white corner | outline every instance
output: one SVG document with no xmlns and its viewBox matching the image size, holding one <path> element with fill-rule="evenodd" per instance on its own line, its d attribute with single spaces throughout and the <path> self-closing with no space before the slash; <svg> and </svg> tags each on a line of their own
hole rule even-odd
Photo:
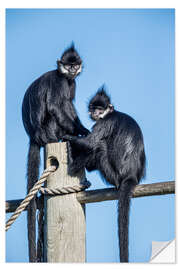
<svg viewBox="0 0 180 270">
<path fill-rule="evenodd" d="M 158 242 L 154 241 L 152 243 L 152 252 L 151 256 L 150 263 L 175 263 L 175 238 L 174 240 L 161 242 L 159 240 Z"/>
</svg>

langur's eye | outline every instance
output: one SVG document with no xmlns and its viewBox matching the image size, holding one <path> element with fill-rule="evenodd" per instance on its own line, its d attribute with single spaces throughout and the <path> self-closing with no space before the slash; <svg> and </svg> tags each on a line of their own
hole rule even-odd
<svg viewBox="0 0 180 270">
<path fill-rule="evenodd" d="M 75 69 L 79 69 L 80 65 L 75 65 L 75 67 L 74 65 Z"/>
<path fill-rule="evenodd" d="M 64 65 L 65 70 L 66 69 L 68 69 L 72 66 L 68 65 Z"/>
<path fill-rule="evenodd" d="M 95 106 L 95 109 L 101 109 L 101 106 Z"/>
</svg>

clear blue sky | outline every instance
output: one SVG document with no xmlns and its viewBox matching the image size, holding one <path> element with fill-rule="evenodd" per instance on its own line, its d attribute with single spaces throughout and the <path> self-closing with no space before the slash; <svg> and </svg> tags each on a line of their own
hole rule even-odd
<svg viewBox="0 0 180 270">
<path fill-rule="evenodd" d="M 82 75 L 77 79 L 76 106 L 80 118 L 85 126 L 90 129 L 92 125 L 87 113 L 87 101 L 104 82 L 110 95 L 115 108 L 132 116 L 139 124 L 143 130 L 147 159 L 147 175 L 143 183 L 150 183 L 174 180 L 174 72 L 174 9 L 168 9 L 68 9 L 39 9 L 15 9 L 6 11 L 6 199 L 20 199 L 26 195 L 26 162 L 28 147 L 28 138 L 24 130 L 21 117 L 21 105 L 24 94 L 29 85 L 42 74 L 56 67 L 56 61 L 63 51 L 73 40 L 84 62 L 84 69 Z M 130 222 L 130 241 L 129 246 L 131 262 L 148 262 L 151 256 L 151 241 L 167 241 L 175 238 L 174 196 L 170 195 L 132 199 Z M 88 204 L 86 208 L 87 234 L 87 262 L 119 262 L 119 257 L 117 231 L 117 201 L 109 201 L 100 203 Z M 6 262 L 28 262 L 27 243 L 26 213 L 23 213 L 8 231 L 6 235 Z M 98 172 L 87 173 L 87 177 L 92 183 L 91 190 L 106 187 L 101 181 Z"/>
</svg>

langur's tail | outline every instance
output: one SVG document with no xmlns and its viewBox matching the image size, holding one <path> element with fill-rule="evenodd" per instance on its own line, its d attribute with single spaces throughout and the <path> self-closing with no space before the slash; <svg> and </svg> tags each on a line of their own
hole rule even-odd
<svg viewBox="0 0 180 270">
<path fill-rule="evenodd" d="M 40 154 L 40 147 L 35 143 L 31 141 L 30 142 L 28 155 L 27 170 L 27 192 L 29 192 L 29 191 L 37 181 L 39 176 Z M 36 198 L 33 198 L 30 203 L 28 207 L 28 214 L 27 218 L 28 228 L 28 236 L 29 256 L 29 261 L 32 262 L 36 262 L 37 260 L 36 247 L 36 207 L 37 209 L 36 202 Z"/>
<path fill-rule="evenodd" d="M 133 190 L 137 183 L 137 180 L 133 177 L 131 178 L 127 178 L 122 182 L 120 187 L 118 191 L 119 192 L 118 209 L 118 226 L 119 242 L 120 258 L 120 262 L 128 262 L 128 249 L 129 221 L 129 215 L 130 201 L 132 194 Z"/>
</svg>

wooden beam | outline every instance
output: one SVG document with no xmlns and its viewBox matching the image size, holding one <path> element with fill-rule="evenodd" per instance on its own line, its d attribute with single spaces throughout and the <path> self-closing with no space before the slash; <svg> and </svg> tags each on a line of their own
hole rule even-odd
<svg viewBox="0 0 180 270">
<path fill-rule="evenodd" d="M 16 209 L 20 204 L 23 200 L 24 199 L 19 199 L 15 200 L 7 200 L 6 203 L 6 213 L 16 212 L 15 211 Z M 26 208 L 25 210 L 27 210 Z"/>
<path fill-rule="evenodd" d="M 135 188 L 133 196 L 134 198 L 139 197 L 147 196 L 162 195 L 171 194 L 175 193 L 175 182 L 173 181 L 169 181 L 167 182 L 160 182 L 151 184 L 147 184 L 139 185 Z M 86 191 L 81 192 L 77 193 L 77 198 L 80 203 L 88 203 L 99 202 L 109 200 L 114 200 L 118 199 L 117 192 L 118 191 L 114 188 L 104 188 L 106 189 L 101 189 Z M 6 203 L 6 213 L 14 212 L 19 205 L 23 199 L 19 199 L 21 200 L 7 200 Z"/>
<path fill-rule="evenodd" d="M 8 213 L 15 212 L 16 208 L 20 205 L 23 200 L 24 199 L 19 199 L 15 200 L 7 200 L 6 203 L 6 213 Z M 40 199 L 41 201 L 40 197 L 38 198 L 37 199 L 37 207 L 39 210 L 39 205 L 41 204 Z M 25 211 L 28 209 L 26 208 L 23 210 Z"/>
<path fill-rule="evenodd" d="M 150 184 L 145 184 L 136 186 L 133 195 L 134 198 L 139 197 L 149 196 L 160 195 L 170 194 L 175 193 L 175 183 L 174 181 L 171 181 L 167 182 L 161 182 Z M 105 188 L 107 189 L 102 189 L 86 191 L 81 192 L 77 193 L 77 198 L 80 203 L 87 203 L 100 202 L 108 200 L 117 200 L 118 198 L 118 194 L 116 189 L 114 188 Z"/>
</svg>

